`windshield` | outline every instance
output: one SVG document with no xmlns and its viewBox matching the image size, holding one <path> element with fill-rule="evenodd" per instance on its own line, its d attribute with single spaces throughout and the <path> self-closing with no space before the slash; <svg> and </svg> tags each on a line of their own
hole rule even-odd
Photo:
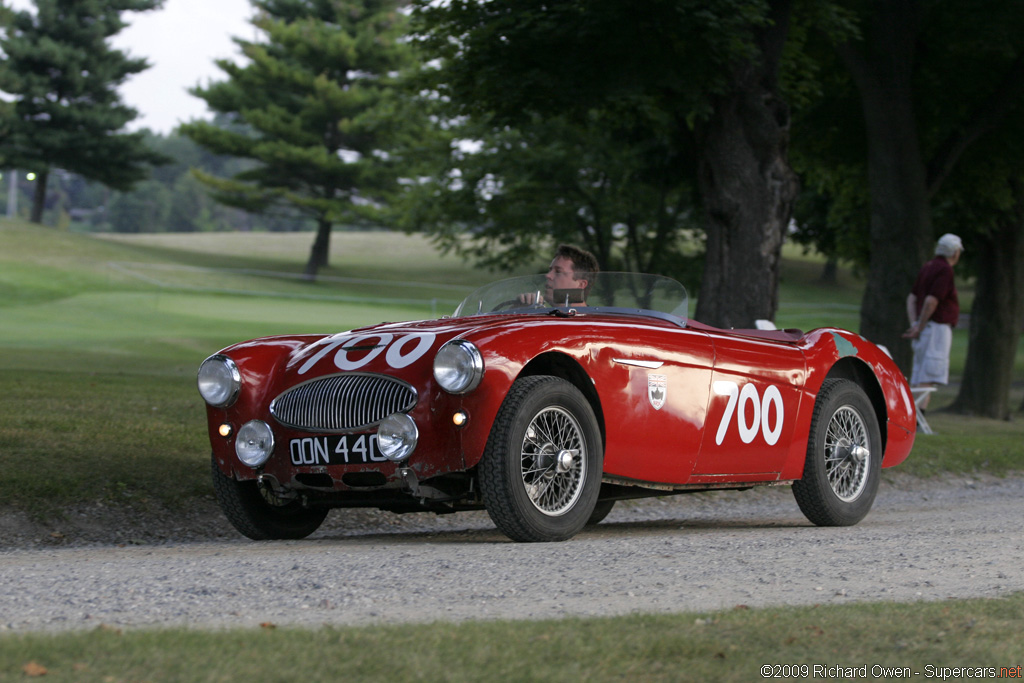
<svg viewBox="0 0 1024 683">
<path fill-rule="evenodd" d="M 543 274 L 513 278 L 492 283 L 475 290 L 455 309 L 454 318 L 483 314 L 522 313 L 549 313 L 553 310 L 568 311 L 573 308 L 577 313 L 598 312 L 641 314 L 670 320 L 681 325 L 686 323 L 688 307 L 686 288 L 674 280 L 663 276 L 617 272 L 602 272 L 587 290 L 549 290 Z"/>
</svg>

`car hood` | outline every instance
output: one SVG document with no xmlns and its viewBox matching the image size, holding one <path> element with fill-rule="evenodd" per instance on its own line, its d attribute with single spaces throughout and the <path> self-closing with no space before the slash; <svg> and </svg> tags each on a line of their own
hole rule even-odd
<svg viewBox="0 0 1024 683">
<path fill-rule="evenodd" d="M 342 372 L 358 372 L 381 373 L 400 376 L 415 372 L 417 368 L 431 369 L 433 358 L 439 348 L 448 341 L 482 328 L 514 324 L 511 316 L 491 316 L 471 319 L 448 319 L 380 324 L 330 335 L 314 337 L 308 342 L 292 349 L 281 371 L 296 381 L 304 381 L 315 377 Z"/>
<path fill-rule="evenodd" d="M 519 359 L 520 364 L 529 360 L 529 345 L 523 346 L 511 342 L 532 328 L 558 327 L 541 333 L 540 339 L 563 340 L 581 333 L 577 326 L 593 324 L 610 325 L 637 324 L 636 317 L 627 322 L 620 316 L 581 316 L 574 318 L 534 314 L 481 315 L 444 319 L 380 324 L 327 335 L 303 335 L 262 338 L 236 345 L 222 351 L 236 360 L 250 390 L 262 394 L 264 402 L 299 384 L 322 377 L 344 373 L 386 374 L 421 389 L 433 385 L 433 359 L 442 345 L 455 338 L 465 338 L 477 344 L 484 356 L 502 364 L 507 360 L 510 344 L 526 355 Z M 648 320 L 649 325 L 666 325 L 663 321 Z"/>
</svg>

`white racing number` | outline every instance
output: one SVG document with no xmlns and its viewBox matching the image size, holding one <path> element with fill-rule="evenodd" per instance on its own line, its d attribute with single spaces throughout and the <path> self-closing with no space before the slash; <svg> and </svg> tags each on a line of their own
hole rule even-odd
<svg viewBox="0 0 1024 683">
<path fill-rule="evenodd" d="M 371 333 L 358 335 L 345 334 L 326 338 L 320 342 L 323 346 L 298 369 L 298 375 L 304 374 L 335 350 L 334 363 L 337 368 L 343 371 L 352 371 L 363 367 L 384 353 L 384 359 L 391 368 L 398 369 L 405 368 L 424 356 L 433 345 L 436 336 L 432 333 L 412 333 L 396 337 L 389 333 Z"/>
<path fill-rule="evenodd" d="M 775 445 L 779 440 L 784 422 L 784 408 L 781 393 L 775 385 L 769 385 L 764 391 L 763 396 L 759 396 L 757 388 L 753 383 L 745 383 L 742 388 L 735 382 L 722 380 L 714 382 L 713 389 L 716 395 L 728 397 L 728 401 L 716 435 L 716 444 L 721 445 L 729 429 L 733 416 L 736 415 L 736 422 L 741 440 L 746 444 L 753 442 L 759 431 L 768 445 Z M 775 408 L 775 417 L 773 426 L 768 423 L 773 403 Z"/>
</svg>

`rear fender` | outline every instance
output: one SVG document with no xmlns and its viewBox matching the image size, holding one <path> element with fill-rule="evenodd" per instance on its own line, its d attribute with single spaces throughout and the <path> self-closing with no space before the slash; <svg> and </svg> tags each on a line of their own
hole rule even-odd
<svg viewBox="0 0 1024 683">
<path fill-rule="evenodd" d="M 846 379 L 855 382 L 865 391 L 874 409 L 881 431 L 881 438 L 884 450 L 888 440 L 888 414 L 884 394 L 877 378 L 871 369 L 865 362 L 853 357 L 845 357 L 839 359 L 828 373 L 826 378 Z"/>
</svg>

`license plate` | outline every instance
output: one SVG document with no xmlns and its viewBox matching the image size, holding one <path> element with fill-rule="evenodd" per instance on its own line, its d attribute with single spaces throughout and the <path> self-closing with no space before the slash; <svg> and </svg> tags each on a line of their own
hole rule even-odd
<svg viewBox="0 0 1024 683">
<path fill-rule="evenodd" d="M 375 462 L 386 462 L 387 460 L 379 451 L 376 434 L 344 434 L 293 439 L 289 443 L 289 450 L 292 465 L 300 466 L 360 464 Z"/>
</svg>

